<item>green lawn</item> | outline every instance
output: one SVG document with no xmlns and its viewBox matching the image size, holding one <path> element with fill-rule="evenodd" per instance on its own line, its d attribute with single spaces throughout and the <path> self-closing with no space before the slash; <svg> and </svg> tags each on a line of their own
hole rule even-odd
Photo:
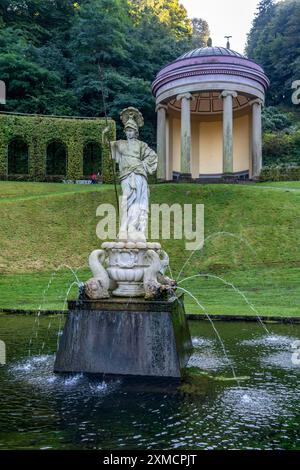
<svg viewBox="0 0 300 470">
<path fill-rule="evenodd" d="M 223 281 L 214 278 L 202 277 L 183 282 L 179 285 L 190 292 L 198 299 L 204 309 L 203 311 L 187 293 L 185 296 L 187 313 L 198 313 L 223 314 L 280 316 L 300 316 L 299 305 L 300 292 L 299 275 L 299 268 L 294 268 L 252 268 L 248 270 L 237 270 L 219 274 Z M 64 302 L 69 288 L 75 277 L 71 272 L 63 269 L 54 273 L 39 273 L 9 274 L 2 276 L 0 284 L 1 308 L 11 308 L 33 310 L 62 310 L 65 306 Z M 88 269 L 82 269 L 77 272 L 79 280 L 86 280 L 90 275 Z M 70 292 L 69 298 L 75 298 L 78 291 L 74 285 Z M 234 288 L 225 282 L 233 284 Z"/>
<path fill-rule="evenodd" d="M 186 310 L 191 313 L 204 312 L 214 314 L 271 315 L 300 316 L 300 181 L 251 185 L 221 185 L 167 184 L 151 186 L 151 201 L 156 203 L 205 204 L 205 236 L 209 237 L 202 250 L 196 252 L 185 266 L 180 279 L 201 273 L 202 277 L 185 281 L 179 285 L 190 291 L 202 305 L 202 309 L 186 294 Z M 114 192 L 112 186 L 92 185 L 67 185 L 57 184 L 0 182 L 0 308 L 39 309 L 62 309 L 67 291 L 73 279 L 72 273 L 64 267 L 58 269 L 62 263 L 78 270 L 78 278 L 83 281 L 91 276 L 86 266 L 89 253 L 100 245 L 95 232 L 97 222 L 96 209 L 99 204 L 105 202 L 114 203 Z M 161 242 L 170 256 L 171 268 L 175 279 L 191 252 L 185 250 L 185 240 L 167 240 Z M 77 296 L 77 290 L 75 286 L 70 292 L 69 298 Z"/>
<path fill-rule="evenodd" d="M 61 195 L 74 194 L 84 192 L 95 192 L 95 188 L 99 191 L 105 188 L 106 189 L 112 187 L 109 185 L 92 185 L 68 184 L 52 183 L 53 184 L 42 183 L 20 182 L 0 181 L 0 202 L 16 201 L 47 197 L 53 195 Z"/>
<path fill-rule="evenodd" d="M 280 189 L 296 189 L 300 190 L 300 181 L 284 181 L 280 182 L 267 182 L 258 184 L 257 186 L 260 187 L 266 186 L 267 187 L 272 187 Z"/>
</svg>

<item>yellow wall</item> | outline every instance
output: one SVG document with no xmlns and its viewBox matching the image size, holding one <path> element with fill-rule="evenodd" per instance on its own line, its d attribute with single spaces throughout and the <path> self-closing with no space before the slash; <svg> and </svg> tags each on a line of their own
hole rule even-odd
<svg viewBox="0 0 300 470">
<path fill-rule="evenodd" d="M 223 171 L 223 125 L 221 120 L 213 121 L 201 121 L 198 119 L 192 119 L 191 128 L 191 165 L 192 177 L 195 178 L 202 174 L 221 174 Z M 233 135 L 233 172 L 249 170 L 250 154 L 250 115 L 243 116 L 234 118 Z M 180 150 L 181 152 L 180 122 L 179 118 L 172 117 L 169 121 L 170 149 L 170 165 L 169 178 L 171 179 L 172 175 L 172 171 L 180 172 Z"/>
<path fill-rule="evenodd" d="M 200 143 L 200 174 L 217 174 L 222 173 L 223 169 L 223 159 L 222 155 L 223 151 L 222 130 L 222 121 L 216 121 L 214 122 L 199 122 L 199 132 L 198 136 Z"/>
<path fill-rule="evenodd" d="M 197 121 L 192 121 L 191 124 L 191 168 L 192 178 L 197 178 L 199 177 L 200 169 L 200 164 L 199 155 L 200 149 L 199 128 L 199 122 Z"/>
<path fill-rule="evenodd" d="M 173 170 L 174 171 L 180 172 L 181 148 L 181 126 L 180 119 L 172 119 L 172 123 L 171 127 L 172 137 L 171 142 L 172 140 L 172 160 L 171 158 L 172 163 L 171 174 Z"/>
</svg>

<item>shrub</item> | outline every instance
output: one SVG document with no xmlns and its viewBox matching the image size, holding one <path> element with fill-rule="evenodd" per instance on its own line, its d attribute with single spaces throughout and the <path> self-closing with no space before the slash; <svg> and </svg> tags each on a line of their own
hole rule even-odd
<svg viewBox="0 0 300 470">
<path fill-rule="evenodd" d="M 263 109 L 262 118 L 263 127 L 264 131 L 268 132 L 273 131 L 280 131 L 288 128 L 294 124 L 295 118 L 294 114 L 290 112 L 285 112 L 275 107 L 271 106 Z"/>
<path fill-rule="evenodd" d="M 300 166 L 300 129 L 291 129 L 287 132 L 276 132 L 278 133 L 271 132 L 265 133 L 263 137 L 263 161 L 265 166 L 285 164 L 294 165 Z"/>
<path fill-rule="evenodd" d="M 296 181 L 300 180 L 300 166 L 276 165 L 278 166 L 267 166 L 262 169 L 260 176 L 260 181 Z"/>
</svg>

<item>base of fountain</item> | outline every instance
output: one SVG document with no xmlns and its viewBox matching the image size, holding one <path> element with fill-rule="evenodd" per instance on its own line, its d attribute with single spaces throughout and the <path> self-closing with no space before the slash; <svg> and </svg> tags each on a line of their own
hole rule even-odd
<svg viewBox="0 0 300 470">
<path fill-rule="evenodd" d="M 69 301 L 69 312 L 60 343 L 54 367 L 54 372 L 80 372 L 119 375 L 181 378 L 181 370 L 185 367 L 192 352 L 192 343 L 188 325 L 185 315 L 183 300 L 183 296 L 167 301 L 146 301 L 142 299 L 124 299 L 118 298 L 95 301 Z"/>
<path fill-rule="evenodd" d="M 144 297 L 145 295 L 145 291 L 143 287 L 143 283 L 139 282 L 124 282 L 120 281 L 119 280 L 117 289 L 116 289 L 112 292 L 113 296 L 122 297 L 130 297 L 128 298 L 137 297 Z"/>
</svg>

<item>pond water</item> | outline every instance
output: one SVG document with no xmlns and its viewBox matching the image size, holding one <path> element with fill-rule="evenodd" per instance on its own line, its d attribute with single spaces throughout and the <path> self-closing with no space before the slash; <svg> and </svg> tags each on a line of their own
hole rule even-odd
<svg viewBox="0 0 300 470">
<path fill-rule="evenodd" d="M 0 315 L 0 339 L 6 343 L 7 353 L 7 365 L 0 367 L 0 449 L 176 449 L 189 450 L 216 449 L 300 449 L 300 365 L 294 365 L 292 343 L 300 339 L 300 325 L 269 324 L 270 335 L 259 324 L 216 322 L 216 327 L 225 345 L 227 358 L 209 322 L 189 322 L 195 348 L 186 377 L 180 386 L 165 380 L 110 379 L 106 377 L 86 376 L 81 374 L 57 376 L 52 371 L 57 342 L 63 322 L 63 317 L 43 317 Z M 239 380 L 232 380 L 232 366 Z"/>
</svg>

